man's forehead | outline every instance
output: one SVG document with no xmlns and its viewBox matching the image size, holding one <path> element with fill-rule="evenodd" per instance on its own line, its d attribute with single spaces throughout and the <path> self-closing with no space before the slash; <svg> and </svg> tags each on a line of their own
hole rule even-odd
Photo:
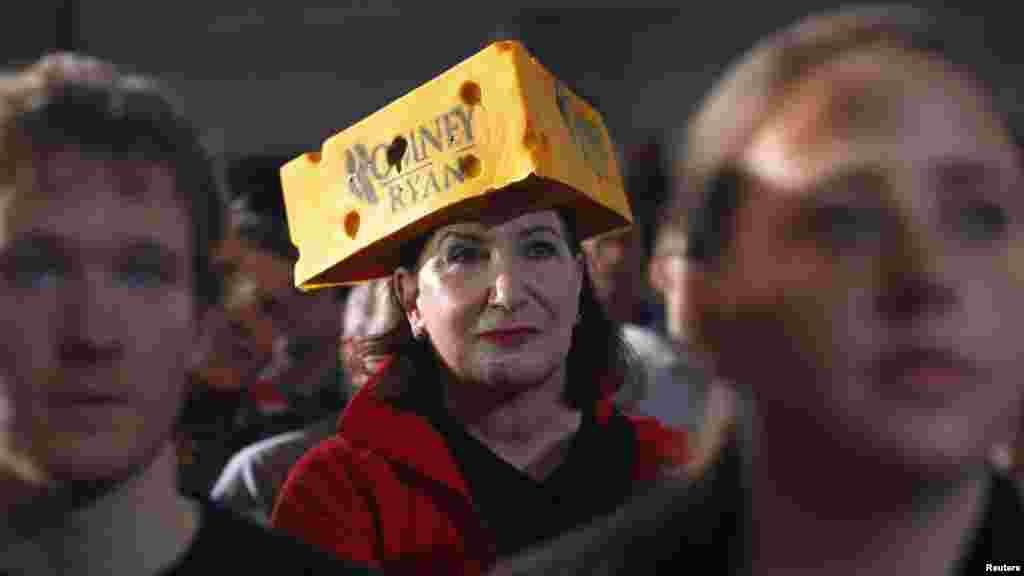
<svg viewBox="0 0 1024 576">
<path fill-rule="evenodd" d="M 59 195 L 76 193 L 83 181 L 102 182 L 129 198 L 144 199 L 174 191 L 175 180 L 172 171 L 166 163 L 140 158 L 112 157 L 108 152 L 84 150 L 74 145 L 67 145 L 39 155 L 36 170 L 38 186 L 42 192 Z"/>
<path fill-rule="evenodd" d="M 1007 147 L 998 119 L 987 107 L 980 93 L 967 78 L 937 59 L 894 49 L 877 49 L 853 54 L 822 69 L 794 88 L 777 112 L 754 136 L 740 162 L 747 171 L 769 181 L 779 191 L 797 193 L 844 174 L 883 172 L 890 168 L 905 169 L 912 157 L 932 162 L 949 160 L 999 163 L 998 155 Z"/>
<path fill-rule="evenodd" d="M 33 178 L 19 178 L 18 183 L 0 194 L 0 230 L 6 243 L 28 236 L 48 236 L 68 244 L 96 247 L 135 242 L 141 237 L 174 251 L 184 250 L 188 243 L 187 216 L 174 190 L 173 180 L 165 167 L 155 163 L 83 157 L 71 148 L 40 156 L 40 162 L 29 170 Z"/>
<path fill-rule="evenodd" d="M 899 95 L 901 89 L 883 64 L 874 59 L 855 58 L 851 61 L 828 66 L 796 86 L 776 112 L 755 135 L 742 160 L 746 169 L 771 181 L 781 189 L 799 190 L 831 173 L 849 166 L 870 165 L 878 160 L 876 153 L 881 147 L 872 145 L 871 140 L 884 140 L 897 134 L 902 108 Z"/>
</svg>

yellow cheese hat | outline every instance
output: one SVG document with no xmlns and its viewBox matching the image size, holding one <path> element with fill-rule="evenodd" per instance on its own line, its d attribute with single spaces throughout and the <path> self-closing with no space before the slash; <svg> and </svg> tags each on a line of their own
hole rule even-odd
<svg viewBox="0 0 1024 576">
<path fill-rule="evenodd" d="M 326 140 L 319 152 L 309 152 L 288 162 L 280 169 L 290 235 L 300 254 L 295 270 L 295 285 L 304 290 L 368 280 L 392 274 L 399 263 L 399 247 L 408 240 L 452 221 L 472 219 L 483 210 L 516 213 L 558 207 L 573 209 L 580 240 L 627 225 L 633 220 L 613 146 L 601 116 L 543 67 L 518 42 L 502 41 L 490 46 L 356 124 Z M 537 179 L 548 181 L 546 186 L 533 185 Z"/>
</svg>

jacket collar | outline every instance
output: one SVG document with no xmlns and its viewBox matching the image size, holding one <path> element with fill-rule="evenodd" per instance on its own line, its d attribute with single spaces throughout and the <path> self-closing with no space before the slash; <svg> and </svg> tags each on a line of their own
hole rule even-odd
<svg viewBox="0 0 1024 576">
<path fill-rule="evenodd" d="M 351 399 L 338 420 L 338 432 L 355 445 L 376 452 L 385 458 L 402 464 L 468 498 L 470 491 L 443 437 L 435 429 L 428 419 L 412 410 L 404 408 L 378 396 L 375 391 L 387 374 L 390 363 L 385 363 L 370 380 Z M 597 422 L 602 425 L 607 423 L 613 412 L 612 403 L 607 397 L 596 402 L 595 413 Z"/>
<path fill-rule="evenodd" d="M 376 388 L 389 367 L 385 365 L 353 396 L 338 420 L 338 432 L 355 445 L 375 452 L 387 459 L 398 462 L 468 498 L 468 488 L 442 436 L 436 431 L 427 418 L 411 410 L 400 407 L 376 394 Z"/>
</svg>

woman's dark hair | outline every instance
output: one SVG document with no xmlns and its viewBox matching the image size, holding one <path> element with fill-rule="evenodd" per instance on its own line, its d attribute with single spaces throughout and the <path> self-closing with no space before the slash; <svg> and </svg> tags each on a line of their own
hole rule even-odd
<svg viewBox="0 0 1024 576">
<path fill-rule="evenodd" d="M 565 403 L 574 408 L 587 408 L 600 398 L 610 396 L 629 378 L 641 378 L 640 371 L 633 369 L 634 355 L 622 338 L 620 328 L 607 317 L 597 298 L 587 269 L 584 275 L 580 299 L 581 320 L 575 328 L 567 358 L 566 385 L 563 396 Z M 374 349 L 378 355 L 386 348 L 395 358 L 386 377 L 381 380 L 376 390 L 382 397 L 410 406 L 422 406 L 440 397 L 441 365 L 437 355 L 428 339 L 418 340 L 413 338 L 408 323 L 402 319 L 390 332 L 366 339 L 379 345 L 363 345 L 365 349 Z M 417 261 L 429 235 L 425 234 L 406 243 L 401 250 L 401 265 L 408 270 L 417 270 Z M 575 219 L 572 212 L 566 209 L 559 209 L 558 213 L 567 233 L 567 243 L 575 256 L 582 252 L 576 233 Z M 392 305 L 402 308 L 392 285 L 391 295 Z"/>
</svg>

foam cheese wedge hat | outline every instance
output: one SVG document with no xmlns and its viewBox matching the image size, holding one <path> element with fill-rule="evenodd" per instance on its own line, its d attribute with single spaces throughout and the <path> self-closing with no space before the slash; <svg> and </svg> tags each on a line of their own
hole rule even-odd
<svg viewBox="0 0 1024 576">
<path fill-rule="evenodd" d="M 398 266 L 401 244 L 448 223 L 473 219 L 485 210 L 515 216 L 525 212 L 553 208 L 565 208 L 574 213 L 579 240 L 629 225 L 633 221 L 615 151 L 602 117 L 540 64 L 517 42 L 500 40 L 347 129 L 327 138 L 319 151 L 305 153 L 280 167 L 290 237 L 300 253 L 294 276 L 295 285 L 302 290 L 355 283 L 391 275 Z"/>
</svg>

